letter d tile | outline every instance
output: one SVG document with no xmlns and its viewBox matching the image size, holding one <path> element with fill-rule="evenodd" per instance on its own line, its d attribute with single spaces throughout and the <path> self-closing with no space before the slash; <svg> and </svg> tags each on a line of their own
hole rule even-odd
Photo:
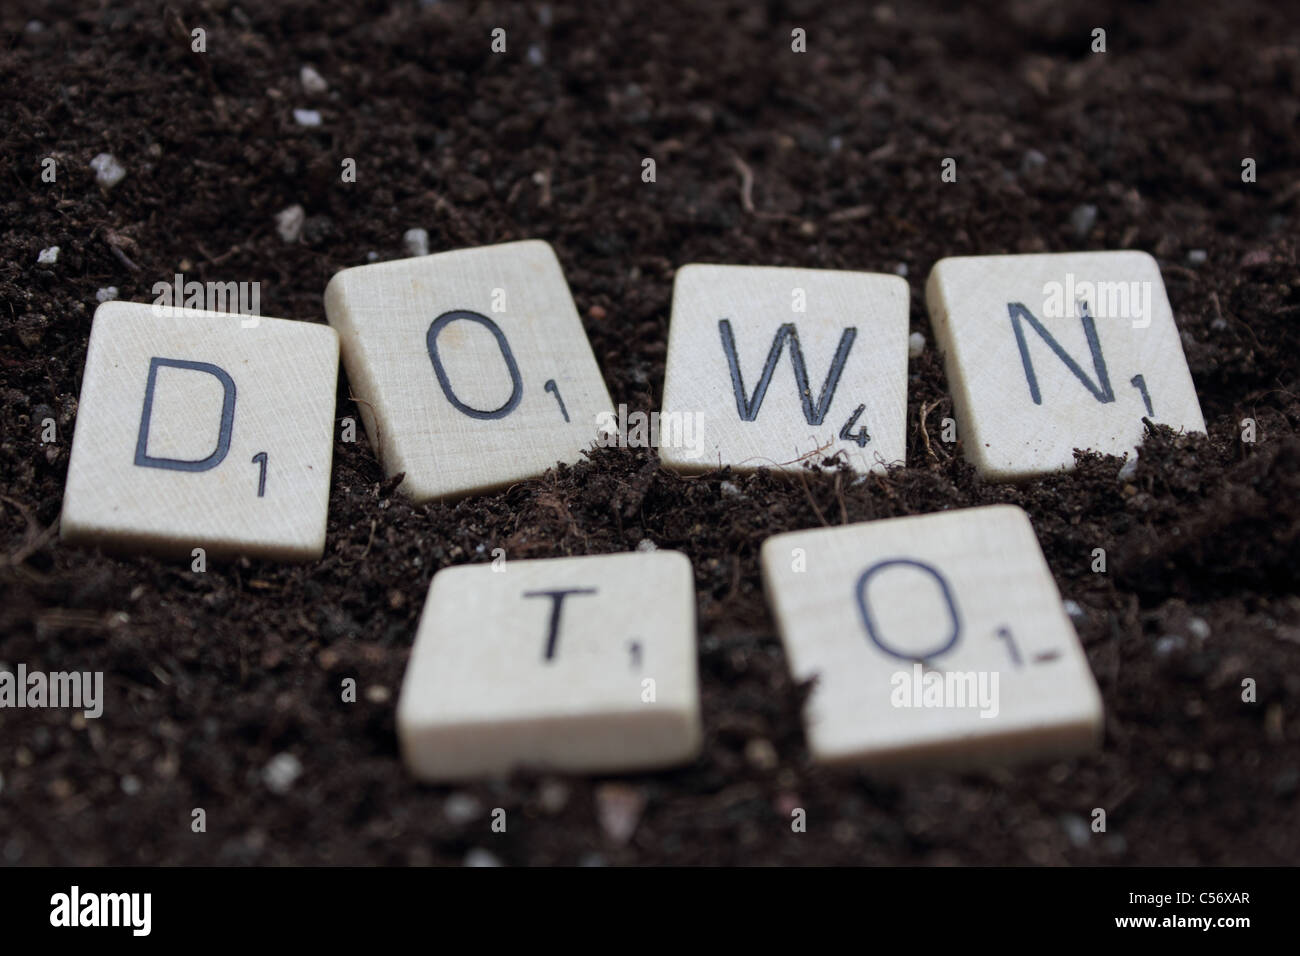
<svg viewBox="0 0 1300 956">
<path fill-rule="evenodd" d="M 92 327 L 62 509 L 61 534 L 65 541 L 122 550 L 144 550 L 188 557 L 196 547 L 215 557 L 243 554 L 285 560 L 312 560 L 323 553 L 333 444 L 332 429 L 338 365 L 338 335 L 326 325 L 268 318 L 245 328 L 243 315 L 180 309 L 160 311 L 142 303 L 108 302 L 98 307 Z"/>
</svg>

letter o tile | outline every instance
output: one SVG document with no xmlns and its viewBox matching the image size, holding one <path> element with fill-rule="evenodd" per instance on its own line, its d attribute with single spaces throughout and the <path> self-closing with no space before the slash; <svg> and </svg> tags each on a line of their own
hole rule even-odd
<svg viewBox="0 0 1300 956">
<path fill-rule="evenodd" d="M 532 240 L 459 250 L 346 269 L 332 277 L 324 295 L 328 321 L 340 333 L 343 363 L 366 430 L 388 476 L 405 475 L 399 488 L 418 502 L 491 491 L 540 474 L 560 461 L 573 462 L 600 437 L 600 422 L 612 416 L 610 398 L 554 251 L 546 242 Z"/>
</svg>

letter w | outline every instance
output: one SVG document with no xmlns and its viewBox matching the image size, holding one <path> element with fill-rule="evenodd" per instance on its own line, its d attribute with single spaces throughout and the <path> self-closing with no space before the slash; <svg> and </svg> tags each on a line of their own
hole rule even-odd
<svg viewBox="0 0 1300 956">
<path fill-rule="evenodd" d="M 786 323 L 780 326 L 774 338 L 759 380 L 751 397 L 747 397 L 730 322 L 725 318 L 718 321 L 722 345 L 728 361 L 738 414 L 742 421 L 754 421 L 760 409 L 774 371 L 786 342 L 790 341 L 791 360 L 805 419 L 811 425 L 821 425 L 830 407 L 837 385 L 856 335 L 856 328 L 850 327 L 844 330 L 817 403 L 813 404 L 807 372 L 796 329 L 793 323 Z"/>
<path fill-rule="evenodd" d="M 1086 302 L 1081 309 L 1081 320 L 1088 343 L 1099 384 L 1094 384 L 1081 367 L 1022 303 L 1008 303 L 1007 306 L 1033 402 L 1038 405 L 1042 404 L 1041 394 L 1030 356 L 1021 320 L 1027 322 L 1069 369 L 1101 404 L 1115 402 L 1115 397 L 1109 379 L 1093 317 L 1088 313 Z"/>
</svg>

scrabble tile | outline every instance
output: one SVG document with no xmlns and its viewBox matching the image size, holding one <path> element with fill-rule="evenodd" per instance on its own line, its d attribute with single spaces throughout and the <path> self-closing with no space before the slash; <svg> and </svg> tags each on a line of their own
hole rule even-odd
<svg viewBox="0 0 1300 956">
<path fill-rule="evenodd" d="M 209 558 L 240 554 L 284 560 L 311 560 L 323 553 L 328 504 L 338 366 L 338 339 L 333 330 L 321 324 L 113 301 L 99 305 L 93 320 L 62 508 L 61 535 L 68 542 L 189 557 L 194 548 L 203 548 Z"/>
<path fill-rule="evenodd" d="M 765 467 L 796 471 L 804 457 L 840 454 L 859 473 L 905 460 L 905 437 L 909 293 L 906 281 L 897 276 L 843 271 L 694 264 L 679 268 L 675 281 L 661 418 L 661 461 L 680 471 L 701 471 L 727 464 L 743 472 Z"/>
<path fill-rule="evenodd" d="M 1181 430 L 1204 432 L 1205 425 L 1159 270 L 1154 258 L 1139 251 L 947 258 L 937 262 L 927 283 L 927 301 L 938 346 L 943 352 L 964 452 L 984 478 L 1013 480 L 1074 467 L 1074 448 L 1130 456 L 1144 435 L 1143 417 Z"/>
<path fill-rule="evenodd" d="M 508 773 L 517 767 L 579 772 L 608 772 L 661 767 L 693 760 L 701 744 L 696 652 L 694 577 L 687 557 L 663 551 L 524 561 L 447 568 L 434 575 L 420 622 L 396 715 L 404 762 L 416 777 L 434 782 Z"/>
<path fill-rule="evenodd" d="M 1102 728 L 1102 704 L 1095 682 L 1026 514 L 1015 506 L 999 505 L 777 535 L 763 543 L 762 560 L 765 586 L 794 676 L 799 680 L 818 679 L 804 713 L 808 740 L 815 760 L 883 768 L 923 765 L 958 767 L 1077 752 L 1097 745 Z"/>
<path fill-rule="evenodd" d="M 612 404 L 554 252 L 545 241 L 526 241 L 443 253 L 348 269 L 333 276 L 324 295 L 328 321 L 339 331 L 345 369 L 368 434 L 388 476 L 406 475 L 399 489 L 418 501 L 491 490 L 537 475 L 559 462 L 574 462 L 598 437 L 598 415 L 612 415 Z"/>
</svg>

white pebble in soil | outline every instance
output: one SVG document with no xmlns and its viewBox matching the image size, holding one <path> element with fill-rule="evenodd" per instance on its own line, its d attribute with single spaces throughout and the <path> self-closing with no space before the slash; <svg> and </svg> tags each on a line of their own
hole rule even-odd
<svg viewBox="0 0 1300 956">
<path fill-rule="evenodd" d="M 310 65 L 304 65 L 300 70 L 300 82 L 305 92 L 312 94 L 324 94 L 328 89 L 328 83 L 316 69 Z"/>
<path fill-rule="evenodd" d="M 297 757 L 292 754 L 286 752 L 277 755 L 271 759 L 262 771 L 263 782 L 274 794 L 286 794 L 303 772 L 303 766 Z"/>
<path fill-rule="evenodd" d="M 119 293 L 118 288 L 114 286 L 109 286 L 98 289 L 96 293 L 96 299 L 98 303 L 102 303 L 117 300 Z"/>
<path fill-rule="evenodd" d="M 40 265 L 52 265 L 56 263 L 59 257 L 60 251 L 60 247 L 56 245 L 44 249 L 38 254 L 37 263 Z"/>
<path fill-rule="evenodd" d="M 1154 649 L 1157 656 L 1164 657 L 1168 657 L 1181 650 L 1185 647 L 1186 641 L 1181 635 L 1167 635 L 1159 638 L 1155 643 Z"/>
<path fill-rule="evenodd" d="M 403 245 L 407 255 L 413 257 L 429 255 L 428 234 L 424 228 L 411 228 L 404 233 L 402 239 Z"/>
<path fill-rule="evenodd" d="M 908 350 L 909 358 L 916 359 L 920 357 L 924 352 L 927 342 L 926 338 L 921 332 L 914 332 L 909 336 L 908 345 Z"/>
<path fill-rule="evenodd" d="M 1024 154 L 1021 161 L 1020 170 L 1022 174 L 1031 172 L 1040 169 L 1046 165 L 1048 161 L 1046 156 L 1041 152 L 1035 149 L 1029 149 Z"/>
<path fill-rule="evenodd" d="M 1098 214 L 1098 208 L 1091 204 L 1081 204 L 1074 209 L 1070 216 L 1070 222 L 1077 237 L 1084 238 L 1091 232 L 1096 222 Z"/>
<path fill-rule="evenodd" d="M 448 821 L 454 825 L 462 825 L 470 822 L 480 816 L 482 808 L 480 802 L 470 794 L 458 792 L 449 795 L 445 800 L 443 806 L 443 812 Z"/>
<path fill-rule="evenodd" d="M 562 811 L 565 807 L 569 799 L 569 788 L 562 780 L 552 778 L 543 781 L 539 788 L 538 799 L 542 808 L 546 813 L 554 815 Z"/>
<path fill-rule="evenodd" d="M 295 204 L 283 210 L 276 215 L 276 226 L 277 232 L 282 240 L 287 243 L 297 242 L 301 235 L 305 219 L 305 211 L 301 205 Z"/>
<path fill-rule="evenodd" d="M 771 742 L 763 738 L 753 738 L 746 743 L 744 754 L 747 761 L 753 768 L 765 771 L 775 769 L 779 764 L 779 756 Z"/>
<path fill-rule="evenodd" d="M 596 815 L 601 829 L 612 842 L 619 845 L 628 843 L 635 831 L 645 807 L 646 799 L 641 790 L 625 784 L 609 783 L 598 787 L 595 792 Z"/>
<path fill-rule="evenodd" d="M 316 110 L 306 109 L 293 109 L 293 116 L 296 123 L 301 126 L 308 127 L 317 127 L 321 125 L 322 119 L 320 112 Z"/>
<path fill-rule="evenodd" d="M 99 153 L 91 160 L 89 165 L 95 174 L 96 182 L 104 188 L 113 188 L 126 177 L 126 170 L 113 155 L 106 153 Z"/>
<path fill-rule="evenodd" d="M 1091 829 L 1086 821 L 1078 815 L 1071 814 L 1062 816 L 1061 823 L 1072 845 L 1076 847 L 1082 847 L 1088 844 L 1091 838 Z"/>
</svg>

